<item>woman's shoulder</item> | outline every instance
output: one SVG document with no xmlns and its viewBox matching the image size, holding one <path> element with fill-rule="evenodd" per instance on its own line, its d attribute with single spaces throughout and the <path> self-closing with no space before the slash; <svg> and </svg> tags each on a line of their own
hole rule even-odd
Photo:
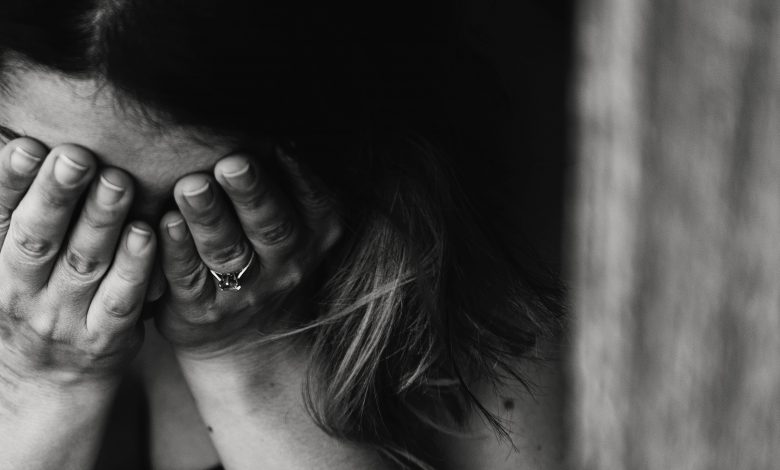
<svg viewBox="0 0 780 470">
<path fill-rule="evenodd" d="M 543 360 L 525 360 L 517 362 L 517 371 L 527 382 L 528 386 L 512 380 L 497 386 L 486 381 L 475 384 L 471 390 L 482 405 L 501 420 L 510 439 L 498 437 L 476 408 L 465 418 L 467 432 L 436 432 L 429 435 L 436 468 L 452 470 L 514 470 L 519 468 L 537 470 L 555 470 L 563 468 L 565 388 L 563 363 L 558 359 Z M 149 367 L 143 370 L 139 368 L 127 374 L 119 390 L 108 424 L 100 458 L 96 469 L 134 470 L 151 468 L 150 415 L 160 393 L 150 392 Z M 166 362 L 159 351 L 153 351 L 156 365 L 161 368 Z M 215 462 L 210 454 L 200 460 L 203 469 Z M 162 387 L 178 396 L 182 395 L 179 387 Z M 175 373 L 166 368 L 160 375 L 166 377 L 175 377 Z M 195 441 L 190 440 L 183 444 L 186 448 Z"/>
<path fill-rule="evenodd" d="M 495 432 L 487 423 L 479 411 L 475 410 L 468 417 L 469 432 L 461 435 L 438 433 L 433 441 L 442 462 L 442 468 L 454 470 L 479 470 L 483 469 L 506 470 L 526 469 L 537 470 L 555 470 L 564 468 L 564 455 L 565 425 L 564 421 L 565 399 L 564 367 L 562 361 L 544 361 L 520 364 L 519 369 L 528 382 L 528 386 L 516 382 L 495 386 L 486 382 L 481 383 L 474 387 L 473 392 L 485 408 L 499 418 L 507 431 L 509 439 L 497 436 Z"/>
</svg>

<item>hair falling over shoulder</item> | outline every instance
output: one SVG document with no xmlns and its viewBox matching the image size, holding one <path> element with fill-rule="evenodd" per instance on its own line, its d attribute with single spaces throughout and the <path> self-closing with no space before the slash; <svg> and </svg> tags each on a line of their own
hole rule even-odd
<svg viewBox="0 0 780 470">
<path fill-rule="evenodd" d="M 392 141 L 375 142 L 369 149 L 374 166 L 372 203 L 356 217 L 349 217 L 351 232 L 341 249 L 339 262 L 320 291 L 320 315 L 307 329 L 314 327 L 312 355 L 314 361 L 306 391 L 308 408 L 320 425 L 334 435 L 375 446 L 403 465 L 426 468 L 415 448 L 426 428 L 458 433 L 469 410 L 477 409 L 498 434 L 508 439 L 500 420 L 481 404 L 471 389 L 477 382 L 533 387 L 516 367 L 521 360 L 546 360 L 544 345 L 557 341 L 564 328 L 559 286 L 532 278 L 482 225 L 435 146 L 416 136 Z"/>
</svg>

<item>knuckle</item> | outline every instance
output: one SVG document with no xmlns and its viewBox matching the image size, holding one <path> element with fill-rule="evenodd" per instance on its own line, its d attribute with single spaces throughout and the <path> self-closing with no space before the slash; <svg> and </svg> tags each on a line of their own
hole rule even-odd
<svg viewBox="0 0 780 470">
<path fill-rule="evenodd" d="M 248 250 L 243 243 L 235 243 L 221 244 L 213 241 L 208 244 L 209 252 L 209 258 L 220 264 L 229 264 L 238 260 L 242 260 L 247 258 Z"/>
<path fill-rule="evenodd" d="M 41 197 L 46 205 L 53 210 L 68 208 L 75 202 L 75 198 L 77 193 L 71 190 L 57 188 L 51 185 L 44 187 L 40 192 Z"/>
<path fill-rule="evenodd" d="M 285 218 L 267 225 L 258 228 L 256 234 L 262 243 L 266 245 L 280 245 L 293 238 L 292 236 L 294 232 L 294 225 L 289 218 Z"/>
<path fill-rule="evenodd" d="M 53 255 L 55 250 L 54 243 L 39 236 L 34 235 L 27 229 L 17 226 L 12 226 L 12 239 L 19 252 L 25 257 L 32 260 L 40 260 L 44 261 L 50 259 Z"/>
<path fill-rule="evenodd" d="M 132 314 L 138 306 L 138 302 L 130 299 L 125 296 L 121 296 L 114 293 L 106 293 L 102 300 L 103 309 L 106 314 L 113 317 L 124 318 Z"/>
<path fill-rule="evenodd" d="M 66 250 L 64 256 L 66 265 L 78 276 L 87 280 L 92 280 L 101 277 L 103 273 L 103 264 L 102 260 L 96 259 L 79 252 L 76 248 L 69 246 Z"/>
<path fill-rule="evenodd" d="M 116 275 L 122 282 L 126 288 L 134 289 L 142 286 L 146 280 L 145 274 L 138 270 L 124 268 L 117 270 Z"/>
<path fill-rule="evenodd" d="M 187 272 L 176 278 L 175 283 L 179 290 L 183 291 L 187 295 L 194 293 L 201 293 L 206 280 L 205 273 L 203 270 L 198 269 Z"/>
<path fill-rule="evenodd" d="M 204 230 L 208 232 L 215 232 L 222 226 L 224 214 L 219 211 L 210 211 L 199 215 L 194 221 L 197 226 Z"/>
<path fill-rule="evenodd" d="M 201 327 L 217 324 L 223 321 L 235 311 L 233 309 L 229 309 L 212 302 L 208 302 L 203 304 L 202 308 L 192 309 L 185 312 L 183 316 L 184 320 L 192 326 Z"/>
<path fill-rule="evenodd" d="M 27 324 L 31 332 L 41 341 L 47 344 L 55 342 L 57 339 L 57 323 L 55 315 L 35 315 L 27 320 Z"/>
<path fill-rule="evenodd" d="M 217 323 L 224 317 L 223 313 L 218 310 L 214 308 L 207 308 L 197 314 L 188 316 L 187 321 L 191 324 L 197 326 L 202 326 L 209 325 Z"/>
<path fill-rule="evenodd" d="M 119 224 L 120 220 L 117 216 L 116 211 L 99 209 L 90 204 L 86 204 L 82 213 L 83 222 L 90 227 L 96 230 L 101 231 L 115 227 Z"/>
<path fill-rule="evenodd" d="M 248 211 L 256 210 L 263 206 L 267 202 L 270 189 L 265 185 L 255 183 L 245 191 L 239 192 L 231 192 L 230 196 L 233 204 L 242 209 Z"/>
</svg>

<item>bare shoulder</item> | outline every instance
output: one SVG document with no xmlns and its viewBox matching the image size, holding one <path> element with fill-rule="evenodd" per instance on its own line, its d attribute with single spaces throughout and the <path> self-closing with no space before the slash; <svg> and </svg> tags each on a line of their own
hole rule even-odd
<svg viewBox="0 0 780 470">
<path fill-rule="evenodd" d="M 498 389 L 484 383 L 474 391 L 484 406 L 503 420 L 514 444 L 500 440 L 485 423 L 481 416 L 476 412 L 470 418 L 472 432 L 463 436 L 437 435 L 437 447 L 448 470 L 482 470 L 486 469 L 501 470 L 556 470 L 564 468 L 564 430 L 565 392 L 564 365 L 558 361 L 523 365 L 520 369 L 533 385 L 530 392 L 520 383 L 508 384 Z"/>
</svg>

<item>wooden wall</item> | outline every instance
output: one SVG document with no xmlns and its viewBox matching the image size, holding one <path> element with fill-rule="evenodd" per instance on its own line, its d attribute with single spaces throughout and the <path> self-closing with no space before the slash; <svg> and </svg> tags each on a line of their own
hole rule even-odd
<svg viewBox="0 0 780 470">
<path fill-rule="evenodd" d="M 576 99 L 576 168 L 572 175 L 569 239 L 575 327 L 573 355 L 572 462 L 576 469 L 780 469 L 780 0 L 582 0 L 578 7 Z"/>
</svg>

